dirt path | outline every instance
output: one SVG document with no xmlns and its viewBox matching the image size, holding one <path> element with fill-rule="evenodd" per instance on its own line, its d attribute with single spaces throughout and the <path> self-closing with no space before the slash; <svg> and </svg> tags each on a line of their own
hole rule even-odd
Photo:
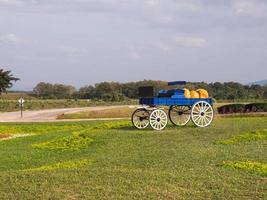
<svg viewBox="0 0 267 200">
<path fill-rule="evenodd" d="M 76 120 L 58 120 L 56 119 L 58 115 L 76 113 L 76 112 L 87 111 L 96 111 L 108 109 L 119 108 L 128 107 L 124 105 L 122 106 L 104 106 L 92 107 L 74 108 L 54 109 L 45 110 L 33 111 L 24 111 L 23 114 L 23 118 L 21 118 L 20 113 L 21 112 L 10 112 L 0 113 L 0 122 L 45 122 L 64 121 L 78 121 Z"/>
</svg>

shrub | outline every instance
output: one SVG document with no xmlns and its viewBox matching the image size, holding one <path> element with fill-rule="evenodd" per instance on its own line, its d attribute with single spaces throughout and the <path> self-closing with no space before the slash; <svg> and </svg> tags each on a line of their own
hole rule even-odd
<svg viewBox="0 0 267 200">
<path fill-rule="evenodd" d="M 267 103 L 253 103 L 245 105 L 245 111 L 248 112 L 267 112 Z"/>
<path fill-rule="evenodd" d="M 225 105 L 218 108 L 218 113 L 221 114 L 237 113 L 243 113 L 245 110 L 245 105 L 243 104 L 227 104 L 229 105 Z"/>
<path fill-rule="evenodd" d="M 221 114 L 239 113 L 241 113 L 248 112 L 246 113 L 253 112 L 267 112 L 267 103 L 251 103 L 249 104 L 230 104 L 222 106 L 218 108 L 218 113 Z"/>
</svg>

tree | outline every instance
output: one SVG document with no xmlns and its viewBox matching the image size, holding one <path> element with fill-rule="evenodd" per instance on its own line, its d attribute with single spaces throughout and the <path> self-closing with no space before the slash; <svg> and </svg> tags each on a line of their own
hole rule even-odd
<svg viewBox="0 0 267 200">
<path fill-rule="evenodd" d="M 72 98 L 72 96 L 76 90 L 73 86 L 60 84 L 54 84 L 41 82 L 37 84 L 37 85 L 33 90 L 36 96 L 44 98 L 56 98 L 61 99 L 68 98 Z"/>
<path fill-rule="evenodd" d="M 7 89 L 12 87 L 13 85 L 12 81 L 13 83 L 13 81 L 17 81 L 20 79 L 15 77 L 11 74 L 11 71 L 5 71 L 4 69 L 0 69 L 0 94 L 4 92 L 6 92 Z"/>
<path fill-rule="evenodd" d="M 71 98 L 73 94 L 76 90 L 75 87 L 68 85 L 58 84 L 54 84 L 53 87 L 53 94 L 56 98 L 61 99 L 67 99 Z"/>
<path fill-rule="evenodd" d="M 42 82 L 38 83 L 36 87 L 33 90 L 34 94 L 38 96 L 38 97 L 49 98 L 53 97 L 53 85 L 51 83 L 47 83 Z"/>
</svg>

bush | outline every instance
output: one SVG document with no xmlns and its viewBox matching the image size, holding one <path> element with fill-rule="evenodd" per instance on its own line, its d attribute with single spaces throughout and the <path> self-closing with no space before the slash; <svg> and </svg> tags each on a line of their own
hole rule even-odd
<svg viewBox="0 0 267 200">
<path fill-rule="evenodd" d="M 253 103 L 245 105 L 245 111 L 248 112 L 267 112 L 267 103 Z"/>
<path fill-rule="evenodd" d="M 218 108 L 218 113 L 221 114 L 237 113 L 243 113 L 245 110 L 245 105 L 243 104 L 227 104 L 229 105 L 225 105 Z"/>
<path fill-rule="evenodd" d="M 239 113 L 260 112 L 267 112 L 267 103 L 252 103 L 248 104 L 231 104 L 222 106 L 218 108 L 218 113 L 221 114 Z"/>
</svg>

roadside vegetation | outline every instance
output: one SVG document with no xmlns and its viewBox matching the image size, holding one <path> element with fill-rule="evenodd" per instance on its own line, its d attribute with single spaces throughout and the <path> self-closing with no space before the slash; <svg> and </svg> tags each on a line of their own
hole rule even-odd
<svg viewBox="0 0 267 200">
<path fill-rule="evenodd" d="M 93 121 L 89 122 L 29 123 L 5 123 L 0 125 L 0 135 L 15 135 L 28 134 L 28 137 L 21 137 L 8 140 L 0 140 L 0 195 L 2 199 L 152 199 L 266 199 L 266 189 L 267 139 L 254 139 L 254 135 L 264 135 L 267 128 L 267 117 L 252 117 L 242 118 L 234 117 L 232 118 L 216 118 L 210 127 L 201 129 L 195 127 L 191 124 L 183 128 L 175 127 L 169 124 L 165 130 L 159 132 L 148 129 L 140 131 L 133 128 L 129 120 L 102 122 Z M 217 141 L 229 141 L 226 146 L 215 142 Z M 245 142 L 243 138 L 248 138 Z"/>
</svg>

